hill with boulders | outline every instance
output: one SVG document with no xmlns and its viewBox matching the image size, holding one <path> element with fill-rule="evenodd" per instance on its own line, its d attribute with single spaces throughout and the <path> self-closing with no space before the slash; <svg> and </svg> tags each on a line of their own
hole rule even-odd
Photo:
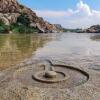
<svg viewBox="0 0 100 100">
<path fill-rule="evenodd" d="M 85 30 L 84 31 L 88 33 L 100 33 L 100 25 L 94 25 L 89 28 Z"/>
<path fill-rule="evenodd" d="M 43 20 L 45 19 L 42 18 L 37 16 L 36 13 L 29 8 L 28 8 L 25 6 L 20 4 L 15 0 L 0 0 L 0 33 L 5 32 L 3 33 L 8 32 L 23 32 L 28 33 L 28 32 L 32 33 L 33 32 L 48 33 L 59 32 L 60 30 L 57 25 L 51 24 L 48 22 Z"/>
<path fill-rule="evenodd" d="M 74 32 L 79 33 L 100 33 L 100 25 L 94 25 L 90 27 L 85 29 L 79 29 L 74 31 Z"/>
</svg>

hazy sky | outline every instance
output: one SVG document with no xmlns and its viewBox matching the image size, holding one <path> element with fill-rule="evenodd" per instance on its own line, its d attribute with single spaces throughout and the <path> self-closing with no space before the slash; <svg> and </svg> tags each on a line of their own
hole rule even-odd
<svg viewBox="0 0 100 100">
<path fill-rule="evenodd" d="M 42 17 L 46 20 L 47 20 L 52 23 L 60 24 L 65 27 L 68 28 L 83 28 L 88 27 L 95 24 L 100 24 L 100 0 L 18 0 L 20 3 L 26 5 L 28 7 L 29 7 L 37 13 L 37 15 Z"/>
</svg>

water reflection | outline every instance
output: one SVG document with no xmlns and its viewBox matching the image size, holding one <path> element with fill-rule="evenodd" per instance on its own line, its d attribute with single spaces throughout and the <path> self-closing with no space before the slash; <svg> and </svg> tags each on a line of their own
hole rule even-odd
<svg viewBox="0 0 100 100">
<path fill-rule="evenodd" d="M 94 41 L 100 41 L 100 34 L 98 35 L 91 36 L 90 40 L 91 39 Z"/>
<path fill-rule="evenodd" d="M 94 41 L 93 39 L 89 39 L 92 37 L 96 35 L 100 35 L 95 33 L 96 34 L 83 33 L 85 34 L 79 33 L 81 34 L 77 33 L 79 34 L 75 33 L 63 33 L 65 34 L 57 35 L 57 36 L 56 40 L 49 43 L 47 43 L 49 44 L 43 47 L 45 48 L 38 49 L 35 54 L 36 57 L 39 58 L 45 58 L 50 57 L 48 58 L 58 59 L 59 61 L 59 59 L 63 60 L 61 59 L 76 58 L 74 59 L 85 57 L 85 58 L 88 57 L 92 58 L 93 57 L 94 59 L 94 56 L 100 56 L 100 42 Z M 98 39 L 98 36 L 97 37 Z"/>
<path fill-rule="evenodd" d="M 4 69 L 11 66 L 12 65 L 14 65 L 27 58 L 31 57 L 39 59 L 42 58 L 46 59 L 50 58 L 58 60 L 66 60 L 73 61 L 68 59 L 74 59 L 80 61 L 82 61 L 78 59 L 85 59 L 86 61 L 89 60 L 94 59 L 94 58 L 97 59 L 97 55 L 99 60 L 100 60 L 100 42 L 96 42 L 100 39 L 100 35 L 98 34 L 92 34 L 84 33 L 86 34 L 66 33 L 58 34 L 40 35 L 21 35 L 17 34 L 5 35 L 0 35 L 0 70 Z M 98 60 L 94 60 L 96 61 Z M 88 59 L 87 58 L 88 56 Z"/>
<path fill-rule="evenodd" d="M 20 62 L 21 61 L 22 61 L 27 58 L 32 56 L 33 53 L 39 48 L 43 47 L 44 45 L 45 44 L 53 39 L 49 37 L 51 36 L 45 35 L 47 36 L 28 35 L 24 35 L 14 34 L 12 35 L 0 35 L 0 70 L 7 68 Z"/>
</svg>

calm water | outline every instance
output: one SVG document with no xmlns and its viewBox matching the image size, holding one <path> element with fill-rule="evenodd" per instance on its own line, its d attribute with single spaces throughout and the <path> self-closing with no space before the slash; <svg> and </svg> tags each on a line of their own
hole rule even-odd
<svg viewBox="0 0 100 100">
<path fill-rule="evenodd" d="M 83 56 L 91 57 L 100 56 L 100 35 L 98 34 L 88 34 L 90 33 L 86 34 L 85 32 L 85 34 L 69 33 L 63 33 L 65 34 L 60 34 L 55 36 L 54 40 L 51 40 L 53 41 L 47 43 L 44 47 L 39 49 L 35 52 L 35 56 L 38 57 L 60 57 L 62 58 L 71 56 L 72 57 L 85 57 Z"/>
<path fill-rule="evenodd" d="M 29 57 L 35 58 L 39 58 L 44 59 L 48 58 L 64 60 L 70 60 L 70 59 L 75 61 L 80 59 L 80 61 L 84 62 L 91 61 L 91 62 L 95 61 L 99 61 L 100 59 L 100 35 L 98 34 L 89 34 L 83 33 L 85 34 L 67 33 L 63 33 L 61 34 L 57 34 L 39 35 L 21 35 L 15 34 L 11 35 L 0 35 L 0 70 L 7 68 L 13 65 L 15 65 L 21 61 L 25 60 L 27 58 L 31 58 Z"/>
</svg>

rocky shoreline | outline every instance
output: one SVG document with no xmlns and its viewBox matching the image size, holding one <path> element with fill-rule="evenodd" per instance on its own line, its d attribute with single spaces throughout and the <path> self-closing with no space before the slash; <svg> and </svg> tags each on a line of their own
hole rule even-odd
<svg viewBox="0 0 100 100">
<path fill-rule="evenodd" d="M 79 29 L 75 31 L 78 33 L 100 33 L 100 25 L 94 25 L 86 29 Z"/>
<path fill-rule="evenodd" d="M 26 70 L 27 71 L 35 67 L 39 64 L 43 62 L 43 60 L 35 60 L 30 59 L 30 60 L 27 61 L 27 60 L 14 68 L 9 69 L 4 71 L 0 73 L 0 100 L 34 100 L 67 100 L 99 100 L 100 98 L 100 75 L 99 71 L 94 70 L 90 69 L 89 69 L 85 66 L 89 66 L 86 64 L 85 64 L 84 68 L 81 63 L 78 63 L 78 64 L 74 62 L 75 63 L 69 62 L 65 62 L 63 61 L 62 63 L 58 61 L 54 60 L 52 60 L 53 64 L 58 64 L 74 66 L 76 68 L 83 70 L 89 74 L 89 80 L 85 83 L 81 85 L 75 87 L 69 88 L 59 88 L 61 87 L 55 88 L 49 88 L 51 87 L 46 88 L 38 87 L 29 85 L 25 85 L 23 82 L 19 81 L 19 79 L 15 76 L 21 75 L 22 72 Z"/>
</svg>

